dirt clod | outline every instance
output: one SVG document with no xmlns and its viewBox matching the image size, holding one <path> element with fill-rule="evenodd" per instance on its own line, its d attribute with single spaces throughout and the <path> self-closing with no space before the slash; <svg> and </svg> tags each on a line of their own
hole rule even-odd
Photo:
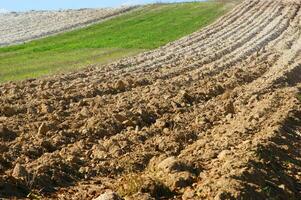
<svg viewBox="0 0 301 200">
<path fill-rule="evenodd" d="M 17 163 L 14 168 L 12 174 L 13 177 L 17 179 L 20 179 L 25 180 L 28 176 L 28 174 L 24 166 L 18 163 Z"/>
</svg>

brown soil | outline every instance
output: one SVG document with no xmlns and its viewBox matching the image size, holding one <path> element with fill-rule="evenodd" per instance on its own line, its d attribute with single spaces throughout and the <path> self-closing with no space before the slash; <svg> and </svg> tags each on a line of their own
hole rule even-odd
<svg viewBox="0 0 301 200">
<path fill-rule="evenodd" d="M 301 87 L 301 2 L 297 0 L 245 0 L 231 12 L 209 27 L 156 50 L 104 66 L 94 66 L 79 72 L 43 79 L 4 84 L 0 85 L 0 197 L 11 198 L 74 199 L 171 199 L 301 199 L 301 106 L 297 96 Z"/>
</svg>

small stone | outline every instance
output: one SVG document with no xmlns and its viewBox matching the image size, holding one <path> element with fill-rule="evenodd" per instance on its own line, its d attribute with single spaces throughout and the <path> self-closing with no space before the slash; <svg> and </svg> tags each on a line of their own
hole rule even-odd
<svg viewBox="0 0 301 200">
<path fill-rule="evenodd" d="M 89 116 L 90 114 L 89 109 L 88 111 L 87 107 L 83 107 L 80 112 L 81 115 L 85 117 Z"/>
<path fill-rule="evenodd" d="M 27 178 L 28 174 L 24 166 L 23 166 L 18 163 L 17 163 L 14 168 L 13 171 L 12 176 L 17 179 L 23 179 Z"/>
<path fill-rule="evenodd" d="M 185 190 L 182 196 L 182 200 L 190 200 L 194 199 L 195 193 L 195 191 L 190 188 L 189 188 Z"/>
<path fill-rule="evenodd" d="M 163 131 L 163 133 L 167 134 L 167 132 L 168 134 L 170 130 L 169 129 L 169 128 L 164 128 Z"/>
<path fill-rule="evenodd" d="M 277 187 L 281 188 L 279 189 L 286 190 L 286 186 L 283 184 L 282 184 Z"/>
<path fill-rule="evenodd" d="M 106 192 L 102 194 L 98 197 L 95 199 L 93 200 L 122 200 L 122 198 L 117 194 L 115 192 L 109 191 L 110 192 Z"/>
<path fill-rule="evenodd" d="M 225 119 L 228 121 L 229 121 L 233 118 L 233 114 L 231 113 L 230 113 L 226 115 Z"/>
</svg>

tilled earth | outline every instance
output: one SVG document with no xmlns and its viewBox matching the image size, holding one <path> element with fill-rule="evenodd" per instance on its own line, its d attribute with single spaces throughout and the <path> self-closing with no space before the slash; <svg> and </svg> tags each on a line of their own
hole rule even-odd
<svg viewBox="0 0 301 200">
<path fill-rule="evenodd" d="M 184 199 L 301 199 L 301 109 L 298 97 L 301 87 L 301 2 L 297 0 L 246 0 L 211 26 L 156 50 L 104 66 L 93 66 L 79 72 L 43 79 L 4 84 L 0 85 L 0 197 L 19 198 L 23 197 L 49 199 L 134 199 Z"/>
<path fill-rule="evenodd" d="M 0 46 L 3 46 L 20 43 L 43 37 L 47 36 L 64 31 L 73 29 L 81 27 L 95 23 L 105 19 L 125 12 L 130 10 L 135 7 L 122 7 L 124 8 L 112 9 L 89 9 L 71 10 L 49 11 L 32 11 L 28 12 L 12 13 L 0 14 Z"/>
</svg>

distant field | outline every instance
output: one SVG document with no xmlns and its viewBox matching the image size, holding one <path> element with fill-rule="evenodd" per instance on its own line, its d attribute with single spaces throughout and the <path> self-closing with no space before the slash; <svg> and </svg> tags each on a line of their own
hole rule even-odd
<svg viewBox="0 0 301 200">
<path fill-rule="evenodd" d="M 48 11 L 39 11 L 19 12 L 15 12 L 9 13 L 2 15 L 0 13 L 0 47 L 13 45 L 22 43 L 56 34 L 81 28 L 94 24 L 114 16 L 116 16 L 129 11 L 136 8 L 134 7 L 123 7 L 121 8 L 114 8 L 92 9 L 78 9 L 70 10 Z"/>
<path fill-rule="evenodd" d="M 132 55 L 146 50 L 153 49 L 193 32 L 211 23 L 231 8 L 227 3 L 206 2 L 194 3 L 168 4 L 158 4 L 145 6 L 134 11 L 107 21 L 81 29 L 34 41 L 25 44 L 8 47 L 0 48 L 0 82 L 4 82 L 12 80 L 19 80 L 38 77 L 51 74 L 73 70 L 86 66 L 87 64 L 102 63 L 106 63 L 120 58 L 126 56 Z"/>
</svg>

